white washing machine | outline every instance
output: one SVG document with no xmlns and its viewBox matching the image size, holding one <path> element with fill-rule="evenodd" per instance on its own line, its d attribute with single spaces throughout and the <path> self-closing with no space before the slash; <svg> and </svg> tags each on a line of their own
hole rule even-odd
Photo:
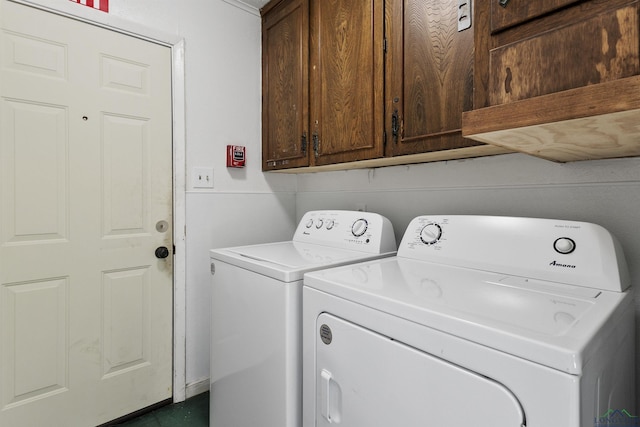
<svg viewBox="0 0 640 427">
<path fill-rule="evenodd" d="M 420 216 L 411 222 L 394 257 L 305 274 L 303 292 L 303 426 L 384 427 L 392 426 L 501 427 L 596 427 L 636 413 L 634 308 L 626 264 L 618 242 L 603 228 L 594 224 L 557 220 L 471 216 Z"/>
<path fill-rule="evenodd" d="M 211 250 L 212 288 L 210 423 L 211 427 L 299 427 L 301 423 L 301 397 L 302 379 L 301 356 L 302 338 L 301 334 L 302 282 L 304 273 L 322 268 L 395 255 L 397 247 L 393 228 L 388 219 L 375 213 L 344 211 L 311 211 L 303 216 L 291 241 Z"/>
</svg>

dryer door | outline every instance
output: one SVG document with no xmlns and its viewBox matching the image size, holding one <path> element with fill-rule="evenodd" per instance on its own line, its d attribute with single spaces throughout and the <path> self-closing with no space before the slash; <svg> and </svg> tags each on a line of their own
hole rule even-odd
<svg viewBox="0 0 640 427">
<path fill-rule="evenodd" d="M 435 426 L 460 427 L 519 427 L 525 424 L 524 412 L 516 397 L 502 385 L 490 379 L 361 327 L 325 313 L 317 318 L 316 359 L 316 427 L 338 424 L 342 427 Z"/>
</svg>

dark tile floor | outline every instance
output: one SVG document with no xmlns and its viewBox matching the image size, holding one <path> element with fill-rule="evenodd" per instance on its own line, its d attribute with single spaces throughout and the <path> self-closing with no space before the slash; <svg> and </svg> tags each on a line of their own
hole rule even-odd
<svg viewBox="0 0 640 427">
<path fill-rule="evenodd" d="M 146 414 L 137 417 L 128 421 L 116 424 L 114 427 L 209 427 L 209 393 L 207 392 L 190 398 L 183 402 L 164 406 Z"/>
</svg>

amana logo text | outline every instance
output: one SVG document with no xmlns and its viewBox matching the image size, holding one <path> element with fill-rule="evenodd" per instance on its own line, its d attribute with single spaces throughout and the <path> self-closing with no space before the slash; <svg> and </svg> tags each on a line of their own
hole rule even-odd
<svg viewBox="0 0 640 427">
<path fill-rule="evenodd" d="M 576 268 L 576 266 L 574 265 L 560 263 L 554 260 L 548 265 L 552 266 L 568 268 Z"/>
</svg>

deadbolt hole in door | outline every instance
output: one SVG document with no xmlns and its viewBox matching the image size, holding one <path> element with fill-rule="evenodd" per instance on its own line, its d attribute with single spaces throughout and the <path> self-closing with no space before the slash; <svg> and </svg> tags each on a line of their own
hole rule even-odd
<svg viewBox="0 0 640 427">
<path fill-rule="evenodd" d="M 316 350 L 316 426 L 325 426 L 336 423 L 349 427 L 403 426 L 407 427 L 428 425 L 454 427 L 518 427 L 524 425 L 525 417 L 521 404 L 511 391 L 496 381 L 372 331 L 324 312 L 317 318 L 315 346 Z"/>
</svg>

